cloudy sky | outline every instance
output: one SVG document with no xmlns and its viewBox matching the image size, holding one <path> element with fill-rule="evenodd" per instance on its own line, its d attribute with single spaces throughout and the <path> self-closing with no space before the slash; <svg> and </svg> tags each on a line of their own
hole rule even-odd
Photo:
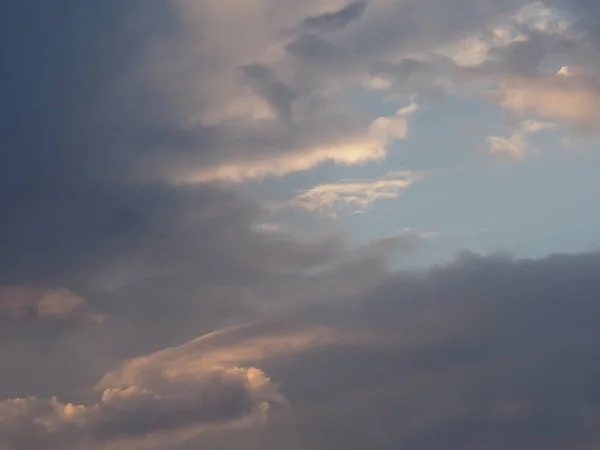
<svg viewBox="0 0 600 450">
<path fill-rule="evenodd" d="M 0 450 L 349 450 L 462 450 L 597 449 L 600 444 L 600 210 L 595 207 L 600 189 L 600 4 L 595 0 L 107 0 L 7 1 L 0 9 Z"/>
</svg>

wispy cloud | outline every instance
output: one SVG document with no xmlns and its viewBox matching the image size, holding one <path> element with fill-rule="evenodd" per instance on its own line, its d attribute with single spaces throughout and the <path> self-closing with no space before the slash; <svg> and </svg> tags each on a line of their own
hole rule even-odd
<svg viewBox="0 0 600 450">
<path fill-rule="evenodd" d="M 520 123 L 518 129 L 508 137 L 492 136 L 487 139 L 490 154 L 497 156 L 505 156 L 515 161 L 523 161 L 527 155 L 528 147 L 526 140 L 527 135 L 535 134 L 545 130 L 550 130 L 556 128 L 556 124 L 548 122 L 542 122 L 535 120 L 527 120 Z"/>
<path fill-rule="evenodd" d="M 174 182 L 183 184 L 222 181 L 237 183 L 252 179 L 260 179 L 270 176 L 282 176 L 292 173 L 312 169 L 328 161 L 347 166 L 358 165 L 370 162 L 383 160 L 387 155 L 388 146 L 394 141 L 408 138 L 410 117 L 420 108 L 415 102 L 398 109 L 394 115 L 378 117 L 369 124 L 365 124 L 362 129 L 344 131 L 345 125 L 339 123 L 296 123 L 298 134 L 291 140 L 301 143 L 308 136 L 313 142 L 305 146 L 299 145 L 288 152 L 266 153 L 259 149 L 251 153 L 247 152 L 229 162 L 211 165 L 201 169 L 180 167 L 173 179 Z M 313 140 L 315 136 L 320 136 L 325 140 L 318 143 Z M 275 132 L 275 129 L 261 131 Z M 333 134 L 331 138 L 322 136 Z M 256 129 L 262 130 L 257 124 Z M 274 140 L 280 136 L 273 136 Z"/>
<path fill-rule="evenodd" d="M 416 182 L 422 179 L 423 175 L 419 173 L 408 171 L 393 171 L 379 178 L 369 179 L 346 179 L 335 183 L 319 185 L 299 193 L 292 199 L 278 207 L 290 207 L 334 218 L 340 213 L 361 213 L 370 205 L 380 200 L 389 200 L 398 198 L 404 190 L 408 188 Z"/>
</svg>

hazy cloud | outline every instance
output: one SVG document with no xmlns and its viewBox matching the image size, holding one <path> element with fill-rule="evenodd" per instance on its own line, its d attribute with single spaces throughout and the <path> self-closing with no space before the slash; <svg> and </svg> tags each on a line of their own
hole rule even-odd
<svg viewBox="0 0 600 450">
<path fill-rule="evenodd" d="M 503 80 L 496 95 L 501 105 L 506 108 L 521 114 L 534 114 L 544 119 L 563 120 L 567 123 L 577 127 L 593 129 L 600 115 L 600 95 L 595 82 L 585 77 L 567 76 L 563 73 L 559 73 L 529 79 L 525 78 L 511 78 Z"/>
<path fill-rule="evenodd" d="M 487 140 L 490 146 L 489 151 L 492 155 L 501 156 L 506 156 L 515 161 L 523 161 L 527 155 L 528 147 L 526 140 L 526 136 L 538 133 L 542 131 L 556 128 L 555 123 L 546 122 L 542 122 L 535 120 L 527 120 L 520 123 L 517 129 L 508 137 L 491 136 Z"/>
</svg>

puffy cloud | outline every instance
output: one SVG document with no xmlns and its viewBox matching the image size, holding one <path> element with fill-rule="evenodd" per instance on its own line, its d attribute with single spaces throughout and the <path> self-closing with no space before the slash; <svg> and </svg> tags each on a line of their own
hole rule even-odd
<svg viewBox="0 0 600 450">
<path fill-rule="evenodd" d="M 421 178 L 420 174 L 407 171 L 395 171 L 375 179 L 342 180 L 335 183 L 315 186 L 296 195 L 293 199 L 281 206 L 296 208 L 332 217 L 336 217 L 339 211 L 349 211 L 353 213 L 363 212 L 370 204 L 383 199 L 396 199 L 402 191 L 406 189 Z"/>
<path fill-rule="evenodd" d="M 270 384 L 270 380 L 258 369 L 231 368 L 207 370 L 186 379 L 174 379 L 154 380 L 150 387 L 132 385 L 125 388 L 108 388 L 104 390 L 98 403 L 91 405 L 77 405 L 70 403 L 62 403 L 56 399 L 45 400 L 34 398 L 22 398 L 6 400 L 0 403 L 0 443 L 7 448 L 18 450 L 44 447 L 49 449 L 102 448 L 112 449 L 164 447 L 186 441 L 211 428 L 229 426 L 247 426 L 262 421 L 271 404 L 281 403 L 283 399 Z"/>
<path fill-rule="evenodd" d="M 166 349 L 147 356 L 135 358 L 125 363 L 118 369 L 105 375 L 95 386 L 101 398 L 94 404 L 61 403 L 57 398 L 46 400 L 31 397 L 7 399 L 0 403 L 0 444 L 15 450 L 37 447 L 42 443 L 47 449 L 104 448 L 112 449 L 139 448 L 163 448 L 188 441 L 205 432 L 213 432 L 227 428 L 236 429 L 264 424 L 270 409 L 286 407 L 287 401 L 261 369 L 248 365 L 281 355 L 287 356 L 312 349 L 356 341 L 358 337 L 346 336 L 335 330 L 324 327 L 302 327 L 292 321 L 285 321 L 231 328 L 203 336 L 181 346 Z"/>
</svg>

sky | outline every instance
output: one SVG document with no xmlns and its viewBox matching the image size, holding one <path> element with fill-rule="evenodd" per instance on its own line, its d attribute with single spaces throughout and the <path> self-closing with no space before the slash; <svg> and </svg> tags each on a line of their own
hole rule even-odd
<svg viewBox="0 0 600 450">
<path fill-rule="evenodd" d="M 7 0 L 0 7 L 0 450 L 343 450 L 596 449 L 600 444 L 600 328 L 600 212 L 595 208 L 600 162 L 600 4 L 595 0 L 133 0 L 64 0 L 28 2 Z"/>
</svg>

